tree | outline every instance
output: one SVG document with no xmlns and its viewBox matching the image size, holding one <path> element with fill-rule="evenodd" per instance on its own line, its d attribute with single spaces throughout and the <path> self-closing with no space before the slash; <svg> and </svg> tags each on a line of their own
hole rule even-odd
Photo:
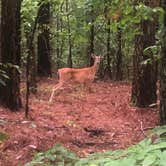
<svg viewBox="0 0 166 166">
<path fill-rule="evenodd" d="M 68 39 L 68 51 L 69 49 L 67 63 L 68 67 L 72 67 L 73 66 L 72 57 L 72 45 L 71 32 L 70 17 L 69 2 L 71 1 L 68 0 L 64 1 L 66 2 L 66 10 L 67 24 Z"/>
<path fill-rule="evenodd" d="M 110 30 L 111 23 L 111 19 L 109 15 L 109 10 L 110 2 L 109 2 L 106 0 L 104 2 L 104 15 L 107 23 L 106 24 L 107 39 L 106 48 L 106 54 L 107 64 L 104 70 L 104 78 L 107 79 L 111 79 L 112 77 L 111 64 L 111 60 L 110 55 L 111 57 L 110 53 L 111 54 L 110 48 L 111 50 L 110 46 L 111 36 L 111 28 Z"/>
<path fill-rule="evenodd" d="M 120 27 L 118 27 L 117 38 L 117 44 L 118 46 L 117 55 L 116 59 L 117 57 L 116 64 L 116 80 L 122 80 L 122 31 Z"/>
<path fill-rule="evenodd" d="M 22 26 L 24 31 L 23 32 L 26 38 L 26 44 L 25 42 L 26 48 L 26 88 L 26 92 L 25 111 L 25 116 L 28 117 L 29 107 L 29 102 L 30 92 L 35 93 L 37 92 L 36 73 L 36 61 L 35 46 L 34 48 L 35 42 L 34 43 L 35 37 L 35 32 L 36 32 L 39 15 L 39 2 L 37 1 L 32 1 L 34 2 L 28 0 L 24 0 L 22 4 Z"/>
<path fill-rule="evenodd" d="M 94 53 L 94 46 L 95 30 L 95 25 L 94 27 L 95 19 L 94 6 L 93 1 L 89 1 L 91 2 L 88 2 L 88 4 L 90 7 L 91 8 L 87 11 L 86 16 L 86 20 L 87 24 L 89 24 L 90 25 L 88 35 L 89 41 L 88 45 L 89 43 L 87 50 L 87 56 L 88 62 L 89 64 L 87 65 L 92 66 L 94 62 L 94 61 L 92 57 L 91 56 L 92 53 Z"/>
<path fill-rule="evenodd" d="M 0 40 L 1 38 L 1 14 L 0 16 Z M 0 63 L 1 61 L 1 44 L 0 46 Z M 0 14 L 1 12 L 1 7 L 2 9 L 1 4 L 1 0 L 0 3 Z"/>
<path fill-rule="evenodd" d="M 10 1 L 2 0 L 1 3 L 2 7 L 1 12 L 1 22 L 4 24 L 1 24 L 1 61 L 4 65 L 4 69 L 8 75 L 9 79 L 7 79 L 5 83 L 6 85 L 4 86 L 0 85 L 0 103 L 5 106 L 11 109 L 12 110 L 19 110 L 21 106 L 20 87 L 20 75 L 18 67 L 20 66 L 20 41 L 21 37 L 20 24 L 20 16 L 21 0 L 14 0 Z"/>
<path fill-rule="evenodd" d="M 64 45 L 63 41 L 60 37 L 60 33 L 61 35 L 63 31 L 63 22 L 62 17 L 60 13 L 63 13 L 63 6 L 64 2 L 61 2 L 56 9 L 56 56 L 57 54 L 56 59 L 56 67 L 58 70 L 61 66 L 61 61 L 63 50 L 63 45 Z"/>
<path fill-rule="evenodd" d="M 22 24 L 23 34 L 25 37 L 26 38 L 21 42 L 26 45 L 25 46 L 26 49 L 24 55 L 23 53 L 25 60 L 26 58 L 26 71 L 27 89 L 29 89 L 32 93 L 36 93 L 37 91 L 37 82 L 36 78 L 37 72 L 37 59 L 35 47 L 36 45 L 36 36 L 38 36 L 34 34 L 36 34 L 37 26 L 39 15 L 40 1 L 38 0 L 34 1 L 24 0 L 22 4 Z M 26 43 L 24 43 L 24 41 L 25 39 Z"/>
<path fill-rule="evenodd" d="M 144 50 L 148 47 L 155 45 L 155 44 L 156 22 L 154 21 L 144 20 L 146 21 L 141 21 L 140 25 L 140 29 L 142 32 L 142 34 L 139 34 L 135 36 L 135 49 L 133 57 L 133 71 L 132 92 L 132 102 L 134 105 L 142 107 L 146 107 L 153 103 L 156 103 L 157 96 L 156 94 L 157 86 L 156 88 L 157 74 L 157 67 L 156 62 L 153 58 L 153 53 L 151 52 L 147 54 L 145 54 Z M 153 7 L 155 0 L 151 1 L 146 1 L 145 5 L 152 7 Z"/>
<path fill-rule="evenodd" d="M 49 31 L 50 15 L 50 4 L 49 2 L 45 3 L 41 2 L 44 3 L 40 5 L 39 12 L 38 22 L 39 26 L 38 44 L 38 69 L 38 75 L 41 76 L 51 76 L 51 64 L 50 47 L 50 39 L 49 35 L 50 35 Z"/>
<path fill-rule="evenodd" d="M 164 0 L 161 1 L 161 6 L 162 6 L 165 12 L 164 15 L 164 23 L 162 37 L 162 50 L 160 64 L 161 62 L 160 71 L 160 121 L 161 125 L 166 125 L 166 1 Z"/>
</svg>

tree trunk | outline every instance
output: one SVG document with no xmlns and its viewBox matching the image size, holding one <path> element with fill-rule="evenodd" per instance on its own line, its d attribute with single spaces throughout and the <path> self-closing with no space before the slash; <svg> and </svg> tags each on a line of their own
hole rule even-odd
<svg viewBox="0 0 166 166">
<path fill-rule="evenodd" d="M 111 34 L 110 27 L 110 20 L 108 17 L 107 24 L 107 29 L 106 27 L 107 33 L 107 64 L 105 69 L 104 70 L 104 78 L 107 79 L 111 79 L 112 77 L 111 69 L 110 62 L 111 64 L 110 53 L 110 32 Z"/>
<path fill-rule="evenodd" d="M 59 62 L 60 68 L 61 66 L 61 60 L 63 53 L 64 44 L 64 40 L 65 39 L 61 38 L 60 43 L 60 48 L 59 57 L 60 57 Z M 62 35 L 63 32 L 63 19 L 61 15 L 60 17 L 60 21 L 59 19 L 60 23 L 60 31 Z M 63 8 L 64 2 L 62 2 L 60 6 L 60 12 L 63 13 Z"/>
<path fill-rule="evenodd" d="M 38 75 L 41 76 L 51 76 L 51 64 L 50 47 L 49 31 L 50 13 L 50 3 L 44 3 L 40 6 L 39 11 L 39 16 L 38 20 L 39 26 L 39 30 L 40 32 L 38 36 Z"/>
<path fill-rule="evenodd" d="M 39 16 L 39 11 L 38 9 L 37 15 L 35 19 L 34 23 L 30 31 L 30 32 L 25 34 L 27 39 L 27 49 L 28 54 L 26 60 L 26 93 L 25 110 L 25 114 L 26 118 L 28 117 L 29 109 L 29 100 L 30 92 L 35 93 L 36 93 L 37 89 L 36 78 L 36 58 L 34 48 L 34 42 L 36 27 L 37 29 L 37 24 Z"/>
<path fill-rule="evenodd" d="M 133 72 L 132 91 L 132 103 L 136 106 L 144 107 L 148 107 L 151 104 L 156 102 L 157 98 L 156 92 L 157 88 L 156 86 L 157 78 L 157 65 L 156 61 L 153 60 L 153 55 L 145 55 L 144 53 L 144 49 L 150 46 L 155 45 L 155 37 L 156 27 L 156 23 L 151 21 L 143 21 L 140 25 L 140 27 L 143 33 L 143 35 L 137 35 L 135 38 L 135 50 L 133 58 Z M 151 58 L 151 63 L 143 64 L 140 63 L 144 61 L 145 61 L 150 58 Z M 145 4 L 149 6 L 151 5 L 149 4 Z"/>
<path fill-rule="evenodd" d="M 69 52 L 67 62 L 68 67 L 72 68 L 73 64 L 72 59 L 72 47 L 71 32 L 70 22 L 69 13 L 69 2 L 70 1 L 66 0 L 66 6 L 67 20 L 67 26 L 68 34 L 68 38 Z"/>
<path fill-rule="evenodd" d="M 1 22 L 2 24 L 1 19 L 1 13 L 0 16 L 0 40 L 1 38 L 1 32 L 2 34 L 1 29 L 2 27 Z M 0 45 L 0 63 L 1 61 L 1 43 Z M 0 2 L 0 14 L 2 9 L 1 1 Z"/>
<path fill-rule="evenodd" d="M 12 110 L 17 110 L 21 107 L 20 86 L 20 74 L 17 68 L 12 65 L 15 65 L 20 66 L 20 60 L 21 56 L 20 51 L 20 42 L 21 38 L 20 23 L 20 16 L 21 0 L 11 0 L 13 1 L 2 0 L 1 3 L 2 3 L 1 22 L 2 22 L 1 27 L 1 32 L 2 30 L 1 37 L 1 60 L 4 65 L 6 65 L 5 69 L 7 74 L 9 78 L 6 82 L 6 86 L 1 86 L 0 84 L 0 100 L 1 104 L 11 109 Z"/>
<path fill-rule="evenodd" d="M 161 59 L 160 63 L 161 61 L 160 72 L 160 124 L 162 125 L 166 125 L 166 1 L 164 0 L 161 1 L 161 6 L 162 6 L 165 12 L 164 15 L 164 24 L 162 36 L 162 50 Z"/>
<path fill-rule="evenodd" d="M 62 2 L 59 7 L 56 19 L 56 32 L 57 30 L 56 35 L 56 69 L 57 71 L 60 67 L 61 69 L 62 63 L 62 57 L 64 45 L 64 40 L 61 36 L 60 34 L 63 34 L 63 22 L 62 15 L 59 13 L 63 13 L 64 2 Z"/>
<path fill-rule="evenodd" d="M 122 33 L 121 28 L 118 28 L 117 40 L 118 44 L 117 58 L 116 67 L 116 80 L 122 80 L 123 75 L 122 70 L 122 43 L 121 45 L 122 41 Z"/>
<path fill-rule="evenodd" d="M 60 60 L 60 43 L 59 45 L 60 41 L 59 37 L 60 25 L 60 17 L 58 12 L 56 20 L 56 32 L 57 30 L 56 35 L 56 56 L 57 54 L 56 59 L 56 69 L 58 70 L 60 67 L 60 62 L 59 64 Z"/>
<path fill-rule="evenodd" d="M 93 52 L 94 54 L 94 41 L 95 33 L 94 20 L 95 22 L 94 17 L 94 13 L 93 4 L 91 4 L 91 9 L 90 13 L 87 14 L 87 21 L 88 25 L 90 23 L 89 37 L 89 41 L 87 53 L 88 61 L 88 66 L 92 66 L 94 64 L 94 60 L 91 55 Z"/>
<path fill-rule="evenodd" d="M 90 60 L 90 66 L 92 66 L 94 62 L 93 58 L 91 56 L 92 53 L 94 53 L 94 21 L 92 21 L 92 24 L 90 28 L 90 43 L 89 50 L 89 54 L 90 58 L 89 56 Z"/>
<path fill-rule="evenodd" d="M 29 74 L 29 79 L 28 77 L 29 81 L 30 93 L 31 91 L 34 95 L 37 91 L 37 82 L 36 78 L 37 74 L 37 65 L 36 61 L 37 63 L 35 49 L 33 43 L 31 43 L 30 39 L 31 40 L 30 36 L 27 37 L 27 38 L 27 39 L 28 56 L 31 58 L 28 58 L 28 62 L 29 61 L 28 63 L 31 65 L 28 66 Z"/>
</svg>

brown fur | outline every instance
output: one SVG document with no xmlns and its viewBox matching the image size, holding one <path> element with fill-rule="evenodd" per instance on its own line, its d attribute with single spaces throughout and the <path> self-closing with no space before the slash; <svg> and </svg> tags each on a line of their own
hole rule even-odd
<svg viewBox="0 0 166 166">
<path fill-rule="evenodd" d="M 56 90 L 60 88 L 66 84 L 72 83 L 77 83 L 82 85 L 89 89 L 90 89 L 91 84 L 93 81 L 95 77 L 95 75 L 98 69 L 100 61 L 101 61 L 101 57 L 99 56 L 95 56 L 93 55 L 94 60 L 94 64 L 93 66 L 80 69 L 68 68 L 63 68 L 58 70 L 59 78 L 59 83 L 57 84 L 56 85 L 53 90 L 51 96 L 49 100 L 49 102 L 52 102 L 53 97 Z"/>
</svg>

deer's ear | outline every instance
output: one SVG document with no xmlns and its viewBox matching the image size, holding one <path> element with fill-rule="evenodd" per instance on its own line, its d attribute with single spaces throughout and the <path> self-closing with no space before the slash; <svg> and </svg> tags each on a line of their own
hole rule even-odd
<svg viewBox="0 0 166 166">
<path fill-rule="evenodd" d="M 99 56 L 101 60 L 105 59 L 103 58 L 105 57 L 101 55 Z"/>
<path fill-rule="evenodd" d="M 91 55 L 92 58 L 95 58 L 95 54 L 93 52 Z"/>
</svg>

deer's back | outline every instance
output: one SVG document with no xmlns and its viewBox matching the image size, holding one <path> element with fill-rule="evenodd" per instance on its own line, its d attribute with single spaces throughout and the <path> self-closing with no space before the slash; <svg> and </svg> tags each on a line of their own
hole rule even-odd
<svg viewBox="0 0 166 166">
<path fill-rule="evenodd" d="M 65 81 L 69 80 L 74 82 L 83 83 L 93 80 L 95 75 L 95 71 L 94 68 L 90 67 L 86 68 L 79 69 L 71 68 L 63 68 L 58 70 L 59 75 L 60 79 L 61 79 Z"/>
</svg>

